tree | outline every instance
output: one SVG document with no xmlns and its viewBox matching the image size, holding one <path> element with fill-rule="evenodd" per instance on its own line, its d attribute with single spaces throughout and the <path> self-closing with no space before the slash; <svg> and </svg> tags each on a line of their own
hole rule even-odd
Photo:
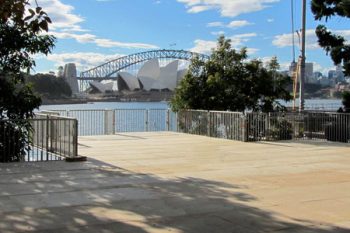
<svg viewBox="0 0 350 233">
<path fill-rule="evenodd" d="M 203 61 L 196 58 L 193 59 L 188 72 L 176 90 L 171 102 L 172 109 L 176 111 L 183 109 L 191 109 L 244 111 L 248 109 L 267 112 L 282 107 L 276 100 L 278 99 L 291 100 L 290 94 L 285 88 L 291 80 L 287 77 L 283 76 L 277 72 L 279 66 L 276 58 L 271 59 L 266 69 L 261 61 L 255 60 L 248 61 L 247 51 L 245 48 L 239 51 L 237 51 L 231 47 L 231 41 L 222 36 L 218 38 L 217 48 L 213 50 L 209 60 Z"/>
<path fill-rule="evenodd" d="M 71 96 L 72 92 L 70 87 L 68 83 L 62 78 L 57 78 L 56 76 L 49 74 L 37 74 L 33 75 L 30 75 L 25 78 L 27 82 L 32 84 L 33 88 L 33 91 L 38 94 L 43 98 L 51 99 L 60 98 L 66 98 Z"/>
<path fill-rule="evenodd" d="M 25 152 L 29 132 L 31 128 L 28 119 L 32 117 L 34 109 L 39 107 L 41 102 L 40 98 L 34 94 L 30 86 L 25 83 L 23 71 L 29 71 L 35 64 L 32 55 L 39 53 L 47 55 L 52 49 L 54 45 L 55 37 L 43 33 L 48 31 L 48 25 L 52 22 L 47 15 L 38 5 L 33 9 L 28 0 L 7 0 L 5 1 L 0 1 L 0 122 L 0 132 L 9 132 L 9 135 L 16 135 L 15 140 L 9 140 L 6 135 L 0 138 L 0 161 L 4 162 L 11 161 L 18 161 Z M 5 148 L 16 148 L 10 156 Z M 17 145 L 10 145 L 7 143 L 14 143 Z"/>
<path fill-rule="evenodd" d="M 349 113 L 350 113 L 350 92 L 348 91 L 346 91 L 342 93 L 342 103 L 344 107 L 344 111 L 342 112 Z"/>
<path fill-rule="evenodd" d="M 346 75 L 350 75 L 350 46 L 347 42 L 345 38 L 339 35 L 335 34 L 328 30 L 325 25 L 319 25 L 316 29 L 316 34 L 318 38 L 318 42 L 321 47 L 330 55 L 333 61 L 336 65 L 341 64 L 343 65 L 344 72 Z M 311 7 L 315 19 L 319 21 L 325 19 L 327 22 L 331 17 L 338 16 L 348 18 L 350 18 L 350 0 L 312 0 Z"/>
</svg>

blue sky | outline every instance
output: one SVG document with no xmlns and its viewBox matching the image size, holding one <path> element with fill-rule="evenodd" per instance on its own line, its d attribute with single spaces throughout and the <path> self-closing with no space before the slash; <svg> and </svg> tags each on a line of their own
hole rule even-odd
<svg viewBox="0 0 350 233">
<path fill-rule="evenodd" d="M 78 66 L 79 71 L 94 67 L 106 61 L 137 52 L 155 49 L 182 49 L 205 53 L 209 53 L 211 48 L 215 46 L 218 35 L 222 34 L 231 39 L 234 48 L 248 47 L 250 58 L 258 58 L 264 61 L 276 55 L 282 67 L 285 70 L 292 59 L 291 34 L 291 0 L 131 0 L 38 0 L 39 4 L 47 11 L 53 22 L 50 33 L 57 37 L 56 47 L 48 57 L 37 56 L 35 72 L 41 72 L 56 71 L 58 66 L 74 61 Z M 315 22 L 310 11 L 310 1 L 308 1 L 307 32 L 307 62 L 315 62 L 314 69 L 325 73 L 334 67 L 330 59 L 317 45 L 317 39 L 314 33 L 315 28 L 319 22 Z M 335 18 L 326 23 L 330 29 L 336 30 L 350 40 L 350 32 L 348 20 L 341 18 Z M 294 0 L 295 10 L 295 29 L 301 29 L 301 0 Z M 299 56 L 299 48 L 297 47 L 296 52 Z"/>
</svg>

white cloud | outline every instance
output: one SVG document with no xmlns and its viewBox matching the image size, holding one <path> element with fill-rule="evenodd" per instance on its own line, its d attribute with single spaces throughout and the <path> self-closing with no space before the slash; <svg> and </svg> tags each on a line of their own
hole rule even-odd
<svg viewBox="0 0 350 233">
<path fill-rule="evenodd" d="M 84 21 L 84 19 L 80 16 L 73 13 L 74 7 L 70 5 L 64 4 L 59 0 L 39 0 L 38 3 L 49 16 L 51 19 L 53 23 L 50 25 L 50 29 L 54 30 L 58 29 L 62 29 L 76 31 L 82 30 L 80 26 L 78 24 Z M 30 0 L 30 5 L 35 6 L 36 5 L 34 0 Z"/>
<path fill-rule="evenodd" d="M 335 70 L 335 67 L 334 66 L 328 67 L 324 67 L 321 65 L 315 62 L 313 62 L 313 66 L 314 72 L 320 72 L 325 75 L 327 76 L 329 71 L 331 70 Z"/>
<path fill-rule="evenodd" d="M 274 19 L 272 18 L 270 18 L 266 20 L 268 21 L 266 22 L 270 23 L 274 22 Z"/>
<path fill-rule="evenodd" d="M 207 24 L 207 27 L 224 27 L 224 23 L 220 22 L 211 22 Z"/>
<path fill-rule="evenodd" d="M 159 47 L 154 45 L 142 43 L 135 43 L 114 41 L 110 39 L 100 38 L 98 36 L 88 33 L 83 33 L 89 31 L 89 30 L 82 28 L 79 24 L 85 20 L 81 17 L 73 13 L 74 7 L 70 5 L 64 4 L 59 0 L 40 0 L 39 4 L 48 14 L 52 20 L 53 23 L 50 26 L 50 33 L 60 39 L 73 39 L 80 43 L 93 43 L 100 47 L 105 47 L 109 48 L 113 47 L 145 49 L 154 49 Z M 31 5 L 35 5 L 35 0 L 30 0 Z M 109 1 L 107 0 L 101 0 L 104 1 Z"/>
<path fill-rule="evenodd" d="M 273 42 L 272 40 L 273 45 L 274 45 L 281 48 L 284 47 L 288 47 L 293 45 L 292 40 L 292 34 L 290 33 L 288 34 L 283 34 L 275 36 Z M 320 48 L 318 44 L 318 39 L 315 33 L 315 29 L 310 29 L 306 30 L 306 48 L 311 50 L 318 49 Z M 350 30 L 335 30 L 333 32 L 343 36 L 347 39 L 350 39 Z M 296 46 L 299 46 L 298 40 L 298 36 L 296 34 L 295 36 L 295 40 Z"/>
<path fill-rule="evenodd" d="M 93 43 L 100 47 L 110 48 L 114 47 L 129 48 L 136 49 L 134 48 L 149 49 L 154 49 L 159 48 L 155 45 L 148 44 L 142 43 L 130 43 L 114 41 L 109 39 L 105 39 L 99 38 L 96 36 L 92 34 L 84 33 L 86 34 L 78 34 L 66 32 L 52 32 L 51 34 L 60 39 L 73 39 L 80 43 Z"/>
<path fill-rule="evenodd" d="M 45 58 L 48 60 L 54 62 L 57 67 L 62 66 L 67 63 L 75 63 L 77 66 L 78 70 L 85 70 L 94 67 L 96 67 L 97 64 L 101 64 L 115 59 L 124 55 L 120 54 L 114 54 L 110 55 L 98 53 L 90 53 L 78 52 L 76 53 L 68 53 L 50 54 Z"/>
<path fill-rule="evenodd" d="M 194 52 L 203 53 L 207 54 L 211 52 L 212 49 L 216 48 L 217 44 L 217 41 L 211 41 L 198 39 L 194 41 L 195 45 L 192 49 L 189 49 Z M 249 41 L 252 37 L 256 37 L 258 35 L 255 33 L 249 33 L 245 34 L 238 34 L 227 38 L 231 39 L 231 43 L 232 47 L 238 49 L 243 46 L 244 43 Z M 248 54 L 252 54 L 256 53 L 259 49 L 252 48 L 248 48 Z"/>
<path fill-rule="evenodd" d="M 198 39 L 194 41 L 195 45 L 196 46 L 189 50 L 193 52 L 194 52 L 207 54 L 211 52 L 212 49 L 216 47 L 217 43 L 216 41 L 210 41 Z"/>
<path fill-rule="evenodd" d="M 229 22 L 231 23 L 225 24 L 222 22 L 211 22 L 207 24 L 207 27 L 218 27 L 222 28 L 224 27 L 233 29 L 241 27 L 245 27 L 246 26 L 254 24 L 246 20 L 236 20 L 234 21 Z"/>
<path fill-rule="evenodd" d="M 245 1 L 239 0 L 176 0 L 181 3 L 184 3 L 187 8 L 189 13 L 197 13 L 208 10 L 216 10 L 220 11 L 221 15 L 227 17 L 235 17 L 242 14 L 259 11 L 264 9 L 269 6 L 273 3 L 279 2 L 279 0 L 243 0 Z"/>
<path fill-rule="evenodd" d="M 254 48 L 247 48 L 247 54 L 250 55 L 256 54 L 259 50 L 260 52 L 260 49 Z"/>
<path fill-rule="evenodd" d="M 238 20 L 236 21 L 232 21 L 226 26 L 229 28 L 237 28 L 246 26 L 251 25 L 253 24 L 245 20 Z"/>
<path fill-rule="evenodd" d="M 210 33 L 213 35 L 218 36 L 224 35 L 226 33 L 223 31 L 215 31 Z"/>
</svg>

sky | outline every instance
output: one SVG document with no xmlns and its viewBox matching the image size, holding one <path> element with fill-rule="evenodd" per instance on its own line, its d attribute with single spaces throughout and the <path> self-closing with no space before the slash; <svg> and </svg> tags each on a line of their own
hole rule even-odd
<svg viewBox="0 0 350 233">
<path fill-rule="evenodd" d="M 231 39 L 233 48 L 238 49 L 248 47 L 249 58 L 265 61 L 276 55 L 281 66 L 281 70 L 285 70 L 293 59 L 292 52 L 291 0 L 37 0 L 38 4 L 46 11 L 53 21 L 48 32 L 57 38 L 56 45 L 51 54 L 47 56 L 35 55 L 36 66 L 32 72 L 37 73 L 52 71 L 56 72 L 59 66 L 72 62 L 77 64 L 78 72 L 83 71 L 119 57 L 139 52 L 158 49 L 179 49 L 208 54 L 216 45 L 217 38 L 221 35 Z M 310 8 L 310 1 L 307 0 L 307 29 L 306 36 L 307 46 L 306 56 L 307 62 L 314 62 L 314 71 L 319 71 L 325 74 L 334 67 L 332 61 L 317 44 L 317 38 L 314 32 L 317 24 L 326 24 L 329 29 L 334 30 L 350 40 L 350 31 L 348 19 L 335 17 L 327 22 L 314 20 Z M 299 30 L 301 26 L 301 0 L 294 0 L 295 30 Z M 299 42 L 295 32 L 296 57 L 300 56 Z M 34 5 L 34 0 L 30 1 Z"/>
</svg>

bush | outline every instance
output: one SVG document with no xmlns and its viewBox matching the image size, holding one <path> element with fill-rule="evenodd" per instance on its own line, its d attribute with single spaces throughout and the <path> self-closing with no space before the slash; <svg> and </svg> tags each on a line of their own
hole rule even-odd
<svg viewBox="0 0 350 233">
<path fill-rule="evenodd" d="M 350 120 L 350 116 L 349 116 L 345 114 L 340 114 L 335 117 L 335 119 L 325 127 L 325 136 L 328 141 L 343 142 L 348 142 L 350 138 L 350 126 L 349 124 Z"/>
<path fill-rule="evenodd" d="M 272 126 L 270 131 L 269 134 L 270 138 L 274 140 L 291 140 L 293 131 L 292 130 L 292 125 L 290 122 L 285 119 L 280 119 L 275 122 L 275 123 L 270 126 Z"/>
<path fill-rule="evenodd" d="M 28 145 L 28 139 L 26 131 L 23 127 L 19 126 L 20 124 L 9 121 L 0 121 L 0 162 L 4 163 L 5 162 L 16 162 L 23 161 L 26 153 L 26 150 L 29 149 L 27 145 Z"/>
</svg>

